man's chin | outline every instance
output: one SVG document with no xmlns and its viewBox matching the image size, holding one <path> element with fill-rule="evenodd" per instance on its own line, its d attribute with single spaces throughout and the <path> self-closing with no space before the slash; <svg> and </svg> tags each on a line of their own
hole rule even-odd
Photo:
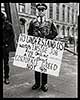
<svg viewBox="0 0 80 100">
<path fill-rule="evenodd" d="M 43 17 L 45 15 L 40 15 L 38 16 Z"/>
</svg>

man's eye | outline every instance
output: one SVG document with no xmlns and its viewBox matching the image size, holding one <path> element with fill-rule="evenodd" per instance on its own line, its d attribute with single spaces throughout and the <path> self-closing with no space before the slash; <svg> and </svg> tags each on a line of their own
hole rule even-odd
<svg viewBox="0 0 80 100">
<path fill-rule="evenodd" d="M 45 9 L 40 9 L 38 10 L 43 12 L 44 10 Z"/>
</svg>

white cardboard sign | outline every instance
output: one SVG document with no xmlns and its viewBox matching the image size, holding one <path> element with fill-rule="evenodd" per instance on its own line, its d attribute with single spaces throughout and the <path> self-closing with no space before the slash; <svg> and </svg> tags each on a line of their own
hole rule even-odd
<svg viewBox="0 0 80 100">
<path fill-rule="evenodd" d="M 64 42 L 58 41 L 47 39 L 42 38 L 33 36 L 26 35 L 24 34 L 20 34 L 18 44 L 15 55 L 13 63 L 13 65 L 24 68 L 27 68 L 31 70 L 37 71 L 42 73 L 51 74 L 49 75 L 59 76 L 60 68 L 62 60 L 63 53 L 64 49 Z"/>
</svg>

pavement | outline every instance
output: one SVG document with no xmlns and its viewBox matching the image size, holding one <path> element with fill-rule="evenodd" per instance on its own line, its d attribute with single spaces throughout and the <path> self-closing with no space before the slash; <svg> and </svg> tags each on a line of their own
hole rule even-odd
<svg viewBox="0 0 80 100">
<path fill-rule="evenodd" d="M 40 89 L 36 90 L 32 90 L 31 88 L 34 83 L 34 71 L 31 70 L 31 71 L 27 69 L 24 69 L 19 67 L 13 66 L 13 59 L 14 53 L 11 53 L 10 56 L 9 60 L 10 70 L 10 83 L 9 85 L 5 85 L 3 82 L 3 98 L 77 98 L 78 96 L 78 90 L 77 92 L 78 88 L 78 64 L 77 57 L 78 59 L 77 55 L 73 55 L 73 54 L 65 50 L 64 50 L 62 62 L 61 66 L 60 73 L 59 77 L 51 76 L 53 75 L 48 75 L 48 91 L 46 92 L 41 91 Z"/>
</svg>

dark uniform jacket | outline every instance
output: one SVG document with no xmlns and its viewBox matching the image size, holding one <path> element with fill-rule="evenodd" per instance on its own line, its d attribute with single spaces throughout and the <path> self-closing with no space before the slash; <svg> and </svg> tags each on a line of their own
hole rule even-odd
<svg viewBox="0 0 80 100">
<path fill-rule="evenodd" d="M 15 38 L 12 25 L 10 22 L 6 21 L 3 23 L 2 31 L 3 35 L 3 48 L 7 48 L 7 50 L 10 51 L 15 51 L 16 47 L 15 49 L 15 43 L 14 38 Z M 7 47 L 6 46 L 7 44 Z"/>
<path fill-rule="evenodd" d="M 53 23 L 52 21 L 48 20 L 44 20 L 44 22 L 42 22 L 42 25 L 39 21 L 38 18 L 36 18 L 30 22 L 30 25 L 28 31 L 28 35 L 30 35 L 38 37 L 50 39 L 54 39 L 58 34 L 56 28 Z"/>
</svg>

